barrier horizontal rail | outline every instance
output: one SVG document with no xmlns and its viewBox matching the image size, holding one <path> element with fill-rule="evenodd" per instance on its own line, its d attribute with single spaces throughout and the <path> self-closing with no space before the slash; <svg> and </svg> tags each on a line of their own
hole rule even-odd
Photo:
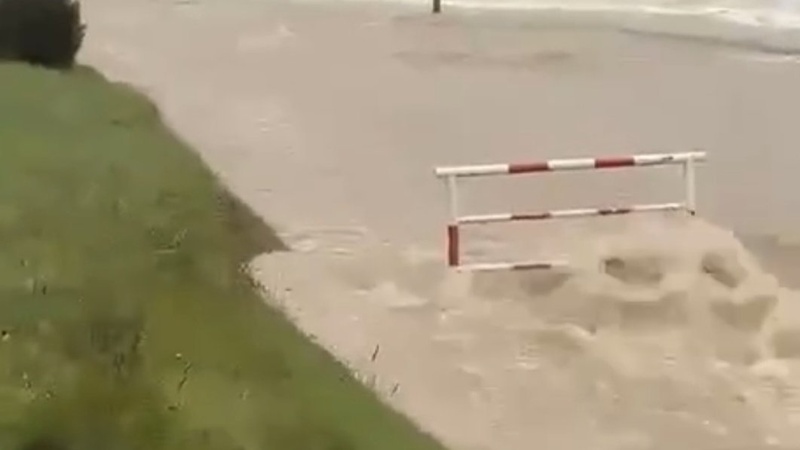
<svg viewBox="0 0 800 450">
<path fill-rule="evenodd" d="M 685 153 L 661 154 L 647 154 L 627 156 L 592 158 L 557 159 L 525 163 L 495 164 L 437 167 L 434 173 L 440 177 L 464 177 L 534 173 L 539 172 L 615 168 L 641 166 L 651 166 L 677 164 L 681 164 L 691 161 L 704 161 L 706 157 L 706 152 L 687 152 Z"/>
<path fill-rule="evenodd" d="M 474 272 L 499 271 L 505 270 L 510 271 L 544 270 L 563 269 L 568 268 L 569 264 L 563 261 L 541 262 L 532 261 L 530 262 L 508 262 L 486 263 L 476 263 L 457 266 L 457 270 L 461 271 Z"/>
<path fill-rule="evenodd" d="M 665 203 L 663 204 L 653 204 L 635 205 L 627 207 L 599 208 L 566 209 L 549 211 L 537 213 L 505 213 L 461 216 L 456 219 L 457 223 L 461 225 L 519 221 L 534 220 L 542 220 L 562 218 L 574 218 L 598 216 L 620 215 L 641 212 L 676 211 L 687 208 L 684 203 Z"/>
</svg>

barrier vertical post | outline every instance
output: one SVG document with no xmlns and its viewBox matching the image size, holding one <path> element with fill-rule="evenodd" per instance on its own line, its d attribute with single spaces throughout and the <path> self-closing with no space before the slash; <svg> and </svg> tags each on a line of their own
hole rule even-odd
<svg viewBox="0 0 800 450">
<path fill-rule="evenodd" d="M 683 168 L 686 193 L 686 208 L 691 215 L 695 215 L 696 211 L 696 197 L 695 174 L 695 163 L 694 159 L 691 155 L 684 163 L 684 167 Z"/>
<path fill-rule="evenodd" d="M 436 14 L 441 12 L 441 0 L 433 0 L 433 3 L 432 12 Z"/>
<path fill-rule="evenodd" d="M 454 174 L 447 177 L 447 184 L 449 207 L 450 217 L 450 221 L 447 227 L 447 241 L 448 265 L 452 267 L 458 266 L 460 262 L 459 227 L 458 195 L 457 188 L 457 178 Z"/>
</svg>

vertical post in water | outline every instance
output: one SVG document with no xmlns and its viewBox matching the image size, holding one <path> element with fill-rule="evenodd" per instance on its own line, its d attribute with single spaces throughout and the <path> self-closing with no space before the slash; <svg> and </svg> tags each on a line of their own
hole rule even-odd
<svg viewBox="0 0 800 450">
<path fill-rule="evenodd" d="M 691 215 L 695 215 L 696 211 L 696 196 L 695 173 L 695 162 L 693 157 L 689 157 L 684 164 L 684 176 L 686 195 L 686 209 Z"/>
<path fill-rule="evenodd" d="M 433 0 L 433 4 L 432 11 L 434 14 L 437 14 L 441 12 L 441 0 Z"/>
<path fill-rule="evenodd" d="M 449 206 L 450 220 L 447 229 L 447 242 L 448 266 L 455 267 L 460 264 L 460 248 L 458 204 L 457 182 L 455 174 L 447 177 L 447 185 Z"/>
</svg>

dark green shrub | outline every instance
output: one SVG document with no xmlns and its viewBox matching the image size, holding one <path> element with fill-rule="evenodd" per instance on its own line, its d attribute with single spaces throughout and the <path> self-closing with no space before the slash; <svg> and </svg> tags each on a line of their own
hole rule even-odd
<svg viewBox="0 0 800 450">
<path fill-rule="evenodd" d="M 85 28 L 81 21 L 79 2 L 72 0 L 0 0 L 0 59 L 21 61 L 54 68 L 67 68 L 72 66 L 83 40 Z"/>
</svg>

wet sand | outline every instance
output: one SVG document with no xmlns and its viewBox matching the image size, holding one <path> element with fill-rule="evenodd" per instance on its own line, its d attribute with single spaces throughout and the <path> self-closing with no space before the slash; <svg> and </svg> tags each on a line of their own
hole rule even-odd
<svg viewBox="0 0 800 450">
<path fill-rule="evenodd" d="M 174 3 L 133 0 L 83 0 L 90 32 L 83 58 L 111 77 L 135 83 L 158 102 L 166 118 L 234 191 L 279 230 L 295 252 L 259 257 L 252 268 L 273 297 L 308 333 L 351 365 L 392 404 L 456 449 L 604 448 L 776 448 L 769 443 L 797 444 L 797 431 L 789 419 L 795 406 L 793 295 L 760 268 L 725 227 L 744 236 L 765 264 L 786 280 L 794 279 L 796 254 L 790 246 L 800 223 L 800 197 L 794 193 L 793 175 L 800 161 L 795 148 L 794 118 L 800 111 L 800 64 L 747 47 L 701 44 L 543 16 L 526 19 L 455 13 L 430 18 L 425 10 L 404 6 L 262 4 L 251 1 Z M 468 235 L 470 256 L 496 258 L 537 254 L 569 257 L 580 268 L 574 275 L 458 276 L 443 268 L 444 193 L 433 166 L 617 154 L 690 151 L 694 148 L 709 152 L 698 178 L 700 219 L 668 216 L 489 228 Z M 592 174 L 574 173 L 477 183 L 465 192 L 469 211 L 490 212 L 681 200 L 679 171 L 668 168 Z"/>
</svg>

